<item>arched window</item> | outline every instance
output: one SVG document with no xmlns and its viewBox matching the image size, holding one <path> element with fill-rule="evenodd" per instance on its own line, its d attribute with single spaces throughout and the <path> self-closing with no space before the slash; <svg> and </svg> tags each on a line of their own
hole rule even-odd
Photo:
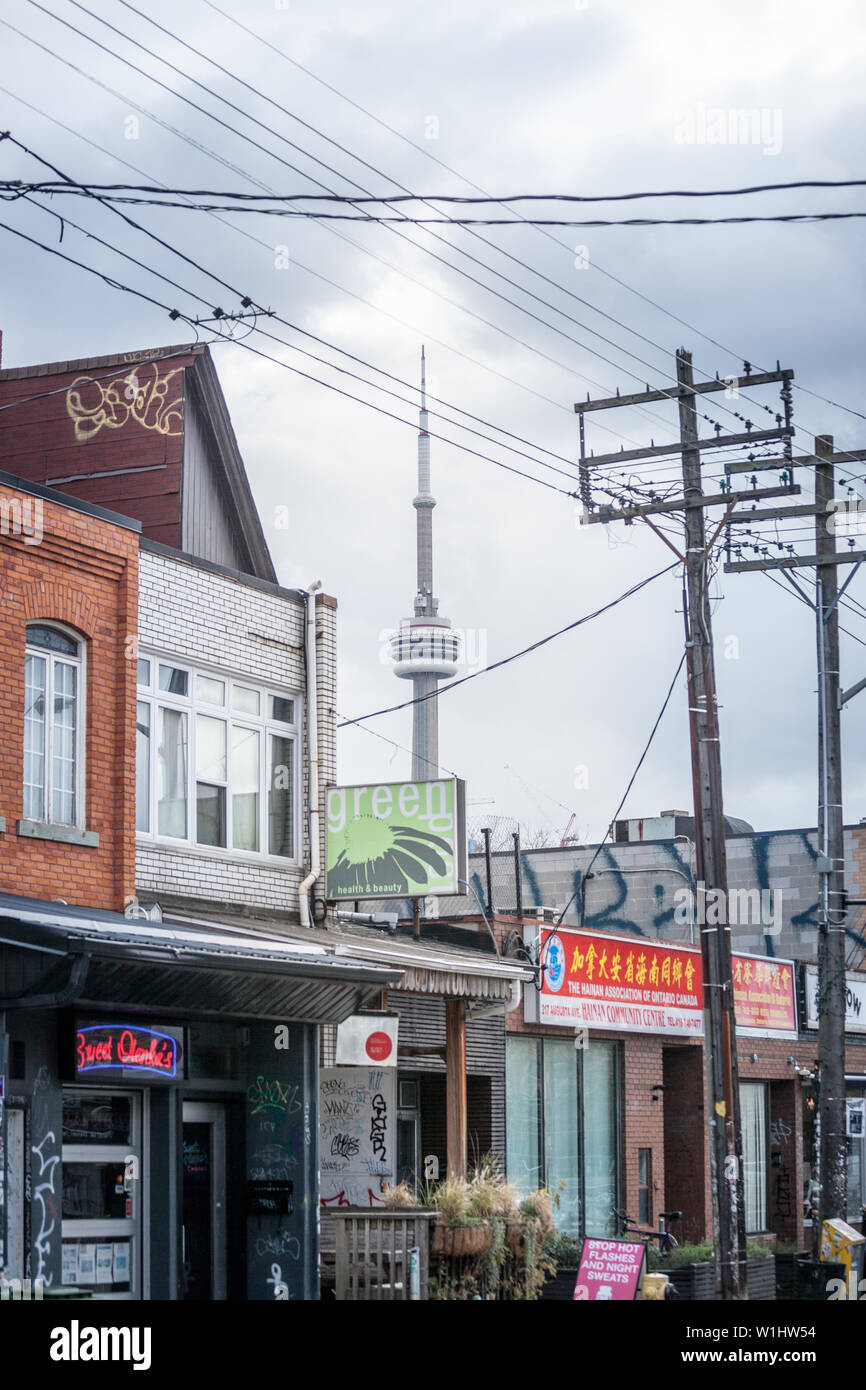
<svg viewBox="0 0 866 1390">
<path fill-rule="evenodd" d="M 63 628 L 41 623 L 27 625 L 26 641 L 23 794 L 24 819 L 70 826 L 83 825 L 83 700 L 84 644 Z"/>
</svg>

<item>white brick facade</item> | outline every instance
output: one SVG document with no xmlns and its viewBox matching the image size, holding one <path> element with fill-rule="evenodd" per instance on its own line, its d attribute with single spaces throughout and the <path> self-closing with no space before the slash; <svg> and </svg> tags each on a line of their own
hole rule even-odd
<svg viewBox="0 0 866 1390">
<path fill-rule="evenodd" d="M 141 551 L 138 648 L 247 680 L 266 683 L 293 695 L 302 711 L 297 753 L 302 771 L 300 803 L 297 808 L 302 854 L 301 863 L 281 866 L 227 850 L 173 845 L 138 836 L 136 854 L 136 882 L 138 894 L 179 896 L 210 902 L 283 912 L 298 917 L 298 885 L 309 870 L 308 813 L 308 781 L 305 704 L 305 603 L 290 593 L 222 573 L 188 559 L 145 547 Z M 320 788 L 336 779 L 336 605 L 333 599 L 319 597 L 316 607 Z M 324 841 L 320 849 L 324 872 Z M 324 896 L 314 887 L 313 897 Z"/>
</svg>

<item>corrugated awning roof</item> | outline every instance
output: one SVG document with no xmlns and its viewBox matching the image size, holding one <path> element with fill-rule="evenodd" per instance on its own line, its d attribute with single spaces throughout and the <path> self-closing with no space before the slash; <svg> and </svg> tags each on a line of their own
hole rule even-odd
<svg viewBox="0 0 866 1390">
<path fill-rule="evenodd" d="M 311 941 L 334 951 L 336 958 L 378 965 L 402 971 L 401 980 L 390 987 L 399 992 L 410 992 L 498 1001 L 509 998 L 515 982 L 527 983 L 534 980 L 534 971 L 525 964 L 470 947 L 388 936 L 379 931 L 357 926 L 305 929 L 296 925 L 256 918 L 236 917 L 231 924 L 238 932 L 253 928 L 291 947 Z M 178 915 L 172 919 L 179 922 L 196 920 Z"/>
<path fill-rule="evenodd" d="M 39 997 L 61 996 L 63 1004 L 122 1005 L 150 1013 L 174 1012 L 205 1017 L 252 1017 L 313 1022 L 338 1023 L 371 1002 L 382 989 L 400 985 L 403 971 L 383 963 L 352 958 L 320 944 L 293 940 L 284 942 L 250 932 L 236 934 L 213 923 L 203 929 L 189 924 L 163 924 L 110 913 L 0 894 L 0 938 L 8 945 L 50 954 L 57 960 L 38 985 Z M 0 999 L 0 1007 L 24 1007 L 37 991 L 32 987 L 24 997 Z M 74 985 L 70 984 L 70 959 L 79 963 Z"/>
</svg>

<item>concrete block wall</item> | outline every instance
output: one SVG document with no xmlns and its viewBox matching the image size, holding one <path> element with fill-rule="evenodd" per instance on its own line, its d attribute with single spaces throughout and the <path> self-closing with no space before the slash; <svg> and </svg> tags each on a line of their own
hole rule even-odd
<svg viewBox="0 0 866 1390">
<path fill-rule="evenodd" d="M 146 547 L 142 549 L 139 618 L 139 647 L 245 679 L 264 682 L 294 694 L 302 713 L 297 752 L 301 763 L 300 862 L 284 867 L 226 850 L 202 851 L 193 846 L 171 846 L 138 836 L 136 862 L 138 892 L 159 899 L 161 894 L 189 898 L 216 905 L 224 903 L 298 915 L 298 886 L 309 868 L 307 741 L 305 701 L 305 604 L 300 595 L 221 571 L 188 558 Z M 336 778 L 336 600 L 320 594 L 316 603 L 319 744 L 321 807 L 324 811 L 324 785 Z M 324 864 L 324 831 L 320 850 Z"/>
</svg>

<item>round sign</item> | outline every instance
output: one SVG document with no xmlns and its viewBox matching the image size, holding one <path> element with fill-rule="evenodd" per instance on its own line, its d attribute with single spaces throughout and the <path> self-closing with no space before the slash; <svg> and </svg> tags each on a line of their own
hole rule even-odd
<svg viewBox="0 0 866 1390">
<path fill-rule="evenodd" d="M 389 1057 L 393 1049 L 393 1042 L 387 1033 L 378 1031 L 371 1034 L 367 1039 L 365 1050 L 372 1061 L 383 1062 Z"/>
</svg>

